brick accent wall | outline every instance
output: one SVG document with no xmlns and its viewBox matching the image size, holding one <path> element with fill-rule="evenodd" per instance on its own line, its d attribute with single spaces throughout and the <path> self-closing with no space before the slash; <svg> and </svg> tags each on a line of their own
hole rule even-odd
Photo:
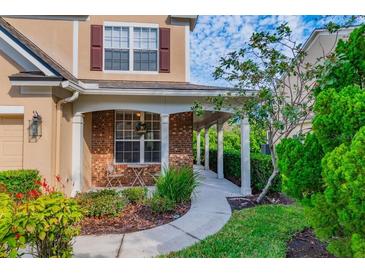
<svg viewBox="0 0 365 274">
<path fill-rule="evenodd" d="M 100 111 L 92 113 L 92 138 L 91 142 L 92 182 L 93 187 L 103 187 L 107 185 L 106 174 L 108 165 L 114 163 L 114 121 L 115 117 L 114 110 L 108 111 Z M 121 184 L 126 186 L 131 185 L 135 178 L 135 174 L 131 168 L 128 168 L 126 164 L 118 164 L 113 166 L 118 174 L 124 174 L 121 178 L 113 180 L 113 185 L 117 186 Z M 151 165 L 143 175 L 144 180 L 147 185 L 153 185 L 153 177 L 149 174 L 157 174 L 160 170 L 160 165 Z"/>
<path fill-rule="evenodd" d="M 104 187 L 107 183 L 106 174 L 108 165 L 114 163 L 114 125 L 115 113 L 113 109 L 108 111 L 100 111 L 92 113 L 91 154 L 91 164 L 92 168 L 91 175 L 92 185 L 95 187 Z M 169 160 L 171 166 L 178 166 L 187 165 L 192 167 L 193 163 L 193 112 L 185 112 L 170 115 L 169 122 Z M 118 164 L 114 166 L 118 174 L 124 174 L 121 178 L 112 182 L 114 186 L 122 185 L 126 186 L 131 185 L 135 177 L 133 170 L 128 168 L 126 164 Z M 144 181 L 149 185 L 153 185 L 153 179 L 151 175 L 160 172 L 160 165 L 155 165 L 150 166 L 143 175 Z"/>
<path fill-rule="evenodd" d="M 182 113 L 171 114 L 169 120 L 169 162 L 170 166 L 181 166 L 185 165 L 193 167 L 193 112 L 184 112 Z"/>
</svg>

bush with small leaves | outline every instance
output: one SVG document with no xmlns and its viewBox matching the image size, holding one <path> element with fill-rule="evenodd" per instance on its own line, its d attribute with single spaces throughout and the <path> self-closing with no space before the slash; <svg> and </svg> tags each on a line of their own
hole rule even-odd
<svg viewBox="0 0 365 274">
<path fill-rule="evenodd" d="M 323 191 L 324 185 L 321 174 L 322 169 L 321 166 L 321 161 L 324 155 L 322 148 L 315 135 L 312 132 L 311 134 L 307 134 L 304 140 L 297 138 L 290 138 L 284 139 L 277 145 L 276 149 L 278 157 L 278 162 L 282 183 L 282 190 L 288 195 L 305 203 L 309 200 L 312 194 Z"/>
<path fill-rule="evenodd" d="M 322 174 L 325 184 L 325 188 L 324 192 L 313 195 L 312 200 L 313 207 L 308 210 L 312 226 L 319 237 L 329 242 L 328 248 L 330 252 L 340 257 L 365 257 L 365 209 L 364 211 L 365 198 L 365 127 L 362 127 L 349 145 L 343 144 L 336 148 L 325 156 L 322 161 Z"/>
<path fill-rule="evenodd" d="M 81 207 L 85 216 L 88 217 L 114 217 L 120 214 L 120 213 L 128 202 L 126 198 L 118 192 L 114 190 L 105 189 L 103 190 L 92 192 L 78 194 L 76 198 L 77 202 Z"/>
<path fill-rule="evenodd" d="M 146 187 L 132 187 L 122 190 L 122 194 L 129 202 L 134 203 L 140 203 L 144 201 L 147 197 L 147 193 L 148 191 Z"/>
<path fill-rule="evenodd" d="M 167 198 L 156 195 L 154 195 L 151 199 L 147 200 L 147 205 L 149 205 L 151 209 L 154 214 L 161 214 L 171 212 L 173 212 L 176 207 L 176 203 L 171 200 Z"/>
</svg>

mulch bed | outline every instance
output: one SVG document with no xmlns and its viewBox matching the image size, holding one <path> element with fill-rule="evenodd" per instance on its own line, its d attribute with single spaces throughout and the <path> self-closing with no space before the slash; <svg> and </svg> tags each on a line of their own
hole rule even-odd
<svg viewBox="0 0 365 274">
<path fill-rule="evenodd" d="M 311 229 L 308 228 L 304 230 L 295 234 L 288 244 L 288 248 L 286 256 L 288 258 L 334 258 L 334 256 L 329 253 L 326 249 L 326 245 L 320 241 L 316 237 Z"/>
<path fill-rule="evenodd" d="M 177 205 L 175 212 L 160 214 L 153 214 L 149 206 L 137 204 L 128 204 L 118 217 L 106 217 L 94 218 L 90 217 L 84 218 L 81 224 L 81 235 L 87 235 L 116 234 L 133 232 L 148 229 L 168 223 L 184 215 L 190 209 L 190 203 L 191 202 Z"/>
<path fill-rule="evenodd" d="M 247 197 L 229 197 L 227 198 L 228 202 L 229 203 L 232 210 L 239 210 L 247 208 L 250 208 L 258 205 L 256 201 L 259 195 L 258 194 Z M 295 202 L 281 193 L 271 193 L 273 194 L 268 194 L 261 203 L 262 204 L 282 204 L 286 205 L 291 204 Z"/>
</svg>

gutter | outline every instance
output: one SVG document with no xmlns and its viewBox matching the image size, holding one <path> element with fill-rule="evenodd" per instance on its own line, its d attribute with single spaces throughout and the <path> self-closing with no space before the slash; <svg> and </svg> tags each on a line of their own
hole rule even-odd
<svg viewBox="0 0 365 274">
<path fill-rule="evenodd" d="M 61 139 L 60 135 L 62 107 L 65 104 L 70 103 L 75 101 L 79 98 L 80 92 L 80 91 L 70 86 L 66 85 L 64 87 L 63 81 L 60 85 L 64 88 L 69 90 L 73 92 L 73 94 L 69 97 L 59 100 L 56 105 L 56 157 L 55 155 L 56 159 L 55 176 L 60 175 L 60 143 Z"/>
</svg>

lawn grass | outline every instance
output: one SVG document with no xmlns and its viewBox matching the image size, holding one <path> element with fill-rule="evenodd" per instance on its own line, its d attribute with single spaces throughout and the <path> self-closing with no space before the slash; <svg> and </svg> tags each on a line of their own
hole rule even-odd
<svg viewBox="0 0 365 274">
<path fill-rule="evenodd" d="M 177 252 L 170 253 L 165 257 L 200 258 L 231 258 L 239 257 L 274 258 L 285 257 L 287 248 L 287 243 L 295 233 L 304 229 L 308 224 L 303 212 L 303 208 L 297 205 L 264 205 L 256 207 L 234 212 L 231 218 L 221 231 L 190 247 Z"/>
</svg>

